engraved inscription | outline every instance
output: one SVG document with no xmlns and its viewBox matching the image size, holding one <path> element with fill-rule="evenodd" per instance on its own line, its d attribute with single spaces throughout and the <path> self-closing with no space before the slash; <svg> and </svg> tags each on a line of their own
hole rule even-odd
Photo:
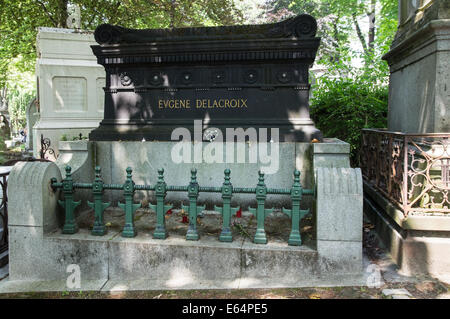
<svg viewBox="0 0 450 319">
<path fill-rule="evenodd" d="M 86 78 L 80 77 L 54 77 L 53 80 L 54 104 L 55 111 L 68 112 L 81 112 L 87 110 L 87 82 Z"/>
<path fill-rule="evenodd" d="M 197 99 L 194 101 L 187 99 L 167 99 L 161 100 L 161 98 L 158 102 L 158 108 L 163 109 L 185 109 L 198 108 L 196 109 L 206 108 L 210 109 L 214 108 L 225 109 L 229 108 L 233 109 L 238 108 L 248 108 L 247 99 L 213 99 L 215 100 L 207 99 Z"/>
</svg>

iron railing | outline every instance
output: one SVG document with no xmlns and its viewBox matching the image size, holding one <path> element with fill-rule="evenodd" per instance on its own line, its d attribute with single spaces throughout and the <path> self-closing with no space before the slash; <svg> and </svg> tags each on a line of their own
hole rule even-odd
<svg viewBox="0 0 450 319">
<path fill-rule="evenodd" d="M 40 139 L 40 159 L 46 160 L 49 161 L 56 161 L 56 160 L 58 156 L 54 150 L 54 149 L 50 147 L 51 145 L 51 140 L 48 138 L 44 138 L 43 134 L 41 134 Z M 53 157 L 53 160 L 49 159 Z"/>
<path fill-rule="evenodd" d="M 281 195 L 291 195 L 292 209 L 281 209 L 291 220 L 291 230 L 288 244 L 294 246 L 300 246 L 302 243 L 299 222 L 308 214 L 310 210 L 301 210 L 300 206 L 303 195 L 315 195 L 313 190 L 303 189 L 300 180 L 300 172 L 296 170 L 294 174 L 294 181 L 291 189 L 282 189 L 266 188 L 264 174 L 259 171 L 259 180 L 255 188 L 247 188 L 233 187 L 230 180 L 231 171 L 227 168 L 224 172 L 224 181 L 222 187 L 201 187 L 197 181 L 197 170 L 192 168 L 190 183 L 186 186 L 169 186 L 164 182 L 164 169 L 158 169 L 158 179 L 156 185 L 136 185 L 132 179 L 132 170 L 129 166 L 126 170 L 126 180 L 124 184 L 104 184 L 101 178 L 101 168 L 97 166 L 95 170 L 95 180 L 91 183 L 74 183 L 71 174 L 71 168 L 67 165 L 65 179 L 58 183 L 56 179 L 52 179 L 52 186 L 54 190 L 61 189 L 64 197 L 59 203 L 65 209 L 65 221 L 62 233 L 67 234 L 75 234 L 78 230 L 74 213 L 76 207 L 80 205 L 82 201 L 73 201 L 73 194 L 76 189 L 91 189 L 93 194 L 93 202 L 88 201 L 88 205 L 94 210 L 94 223 L 91 235 L 102 236 L 106 233 L 103 215 L 104 211 L 112 203 L 104 203 L 102 199 L 104 190 L 110 190 L 123 191 L 125 203 L 118 202 L 118 206 L 125 211 L 125 223 L 122 233 L 122 237 L 136 237 L 136 231 L 134 224 L 134 212 L 142 206 L 132 200 L 136 191 L 153 191 L 156 198 L 156 205 L 150 204 L 150 208 L 156 212 L 156 225 L 153 238 L 158 239 L 166 239 L 168 235 L 165 224 L 165 214 L 173 207 L 164 203 L 167 192 L 188 192 L 189 206 L 181 205 L 182 210 L 189 212 L 189 224 L 186 236 L 186 240 L 199 240 L 199 235 L 197 229 L 197 215 L 207 207 L 198 205 L 197 201 L 200 192 L 222 193 L 223 207 L 214 206 L 214 210 L 221 213 L 223 223 L 219 241 L 229 242 L 233 240 L 231 230 L 231 217 L 239 211 L 240 207 L 231 207 L 231 200 L 234 193 L 255 194 L 258 207 L 248 209 L 257 219 L 257 229 L 253 242 L 259 244 L 267 244 L 267 239 L 265 231 L 265 218 L 274 211 L 265 207 L 265 201 L 268 194 Z"/>
<path fill-rule="evenodd" d="M 403 211 L 405 218 L 410 214 L 446 214 L 450 212 L 450 133 L 410 134 L 377 129 L 364 129 L 362 136 L 362 145 L 360 162 L 364 180 Z"/>
</svg>

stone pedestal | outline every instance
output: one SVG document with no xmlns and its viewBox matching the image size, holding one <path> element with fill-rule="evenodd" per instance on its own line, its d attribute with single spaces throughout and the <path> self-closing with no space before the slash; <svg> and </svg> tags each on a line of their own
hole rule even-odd
<svg viewBox="0 0 450 319">
<path fill-rule="evenodd" d="M 26 144 L 26 148 L 29 150 L 33 150 L 34 144 L 33 128 L 39 119 L 39 116 L 37 99 L 35 97 L 30 103 L 27 108 L 26 113 L 26 120 L 27 124 L 26 127 L 27 133 Z"/>
<path fill-rule="evenodd" d="M 450 3 L 446 0 L 424 0 L 420 1 L 400 1 L 400 22 L 399 29 L 390 51 L 383 57 L 389 64 L 391 72 L 390 80 L 388 127 L 389 131 L 396 131 L 408 133 L 427 133 L 450 132 L 450 10 Z"/>
<path fill-rule="evenodd" d="M 399 28 L 390 50 L 384 57 L 390 67 L 388 130 L 397 132 L 422 134 L 429 133 L 450 133 L 450 2 L 446 0 L 399 0 Z M 450 225 L 447 217 L 448 207 L 444 209 L 444 214 L 429 212 L 425 214 L 407 214 L 389 200 L 369 182 L 364 182 L 364 212 L 375 225 L 378 235 L 403 273 L 407 275 L 425 273 L 440 279 L 447 278 L 450 261 L 449 252 L 450 243 L 449 236 Z M 441 175 L 444 181 L 446 165 L 435 166 L 437 176 Z M 446 186 L 437 188 L 437 197 L 447 193 Z M 437 162 L 446 163 L 448 156 L 444 154 Z M 410 164 L 409 172 L 416 169 L 419 164 Z M 442 138 L 441 144 L 445 145 L 445 138 Z M 410 159 L 414 153 L 409 152 Z M 436 152 L 436 146 L 431 152 Z"/>
</svg>

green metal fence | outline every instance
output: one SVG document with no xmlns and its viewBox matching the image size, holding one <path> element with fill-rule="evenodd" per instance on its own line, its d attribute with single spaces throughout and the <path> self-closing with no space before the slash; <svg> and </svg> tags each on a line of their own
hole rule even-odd
<svg viewBox="0 0 450 319">
<path fill-rule="evenodd" d="M 303 195 L 315 195 L 313 190 L 303 189 L 300 180 L 300 173 L 297 169 L 294 173 L 294 181 L 291 189 L 280 189 L 266 188 L 264 174 L 259 171 L 259 179 L 256 188 L 245 188 L 233 187 L 230 176 L 231 172 L 229 168 L 224 171 L 224 181 L 222 187 L 200 187 L 197 181 L 197 169 L 191 169 L 191 179 L 188 186 L 169 186 L 164 182 L 164 169 L 158 169 L 158 179 L 156 185 L 136 185 L 132 179 L 132 170 L 129 166 L 126 170 L 126 180 L 124 184 L 104 184 L 101 177 L 101 168 L 97 166 L 95 170 L 95 178 L 93 183 L 74 183 L 71 174 L 71 167 L 67 165 L 65 178 L 59 184 L 55 178 L 51 180 L 53 190 L 62 189 L 64 199 L 58 202 L 65 209 L 65 221 L 62 233 L 67 234 L 75 234 L 78 230 L 74 213 L 75 209 L 80 205 L 81 201 L 74 201 L 73 196 L 76 189 L 91 189 L 93 194 L 93 202 L 88 201 L 88 205 L 94 210 L 95 219 L 92 231 L 92 235 L 103 236 L 106 232 L 103 215 L 106 208 L 110 206 L 110 203 L 103 203 L 102 198 L 105 190 L 112 190 L 123 191 L 125 203 L 118 202 L 119 207 L 125 211 L 125 225 L 122 232 L 122 237 L 135 237 L 134 213 L 142 205 L 133 202 L 135 191 L 154 191 L 156 199 L 156 204 L 150 204 L 150 208 L 156 212 L 156 225 L 153 238 L 158 239 L 166 239 L 168 235 L 165 223 L 165 214 L 173 206 L 164 204 L 167 192 L 188 192 L 189 206 L 182 205 L 182 209 L 188 212 L 189 222 L 186 240 L 199 240 L 197 225 L 197 216 L 201 211 L 205 210 L 205 206 L 198 205 L 197 200 L 200 192 L 217 193 L 222 193 L 223 207 L 214 206 L 214 210 L 222 214 L 223 224 L 219 240 L 223 242 L 229 242 L 233 240 L 231 230 L 231 217 L 235 215 L 240 207 L 231 207 L 231 201 L 233 194 L 256 194 L 257 207 L 248 209 L 257 219 L 257 228 L 254 240 L 255 244 L 267 244 L 267 238 L 264 226 L 265 218 L 274 211 L 264 206 L 268 194 L 281 195 L 290 195 L 292 203 L 292 209 L 281 209 L 291 220 L 291 233 L 288 241 L 289 245 L 301 246 L 300 220 L 308 214 L 310 210 L 301 210 L 300 206 Z"/>
</svg>

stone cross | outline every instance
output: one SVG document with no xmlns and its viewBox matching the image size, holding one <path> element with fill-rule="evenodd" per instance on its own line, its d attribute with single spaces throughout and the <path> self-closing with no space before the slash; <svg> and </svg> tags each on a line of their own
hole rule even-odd
<svg viewBox="0 0 450 319">
<path fill-rule="evenodd" d="M 67 19 L 67 27 L 69 28 L 76 29 L 80 29 L 81 27 L 81 11 L 79 5 L 75 4 L 72 10 L 70 10 L 69 15 Z"/>
</svg>

